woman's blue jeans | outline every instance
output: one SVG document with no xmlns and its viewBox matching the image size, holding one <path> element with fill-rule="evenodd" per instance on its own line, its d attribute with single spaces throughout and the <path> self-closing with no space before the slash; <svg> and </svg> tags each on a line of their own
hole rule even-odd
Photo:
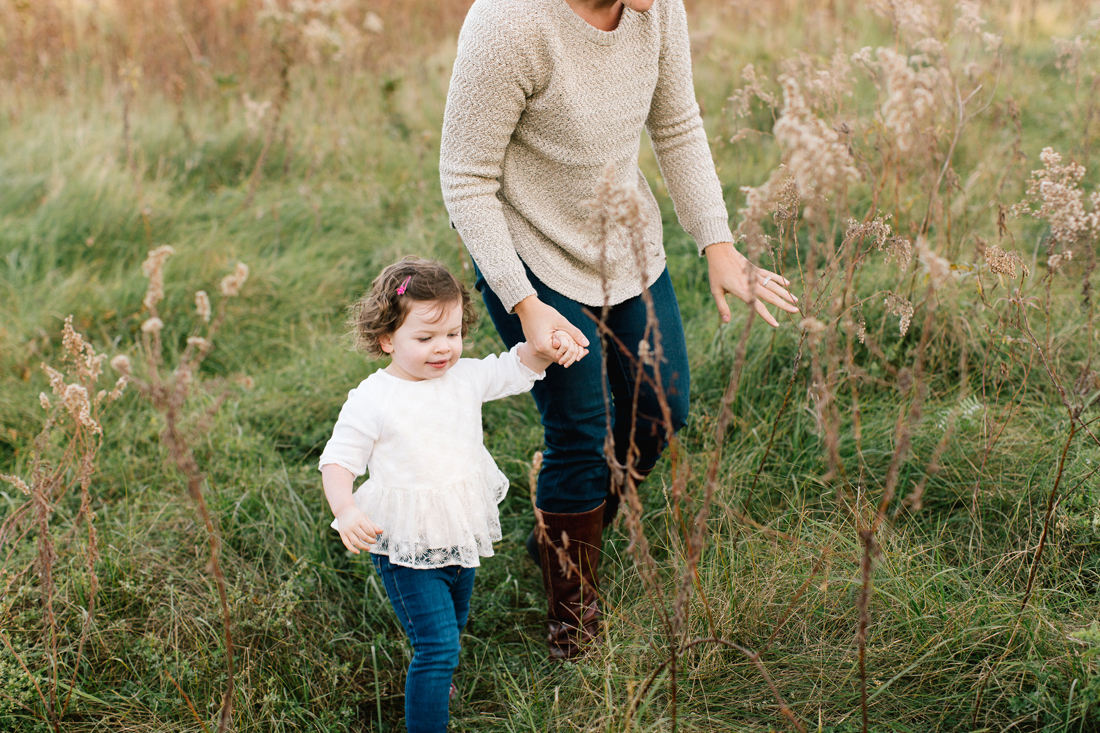
<svg viewBox="0 0 1100 733">
<path fill-rule="evenodd" d="M 371 554 L 372 562 L 382 579 L 393 608 L 413 647 L 413 658 L 407 673 L 405 689 L 406 726 L 409 733 L 446 733 L 449 717 L 449 694 L 453 673 L 458 664 L 460 648 L 460 634 L 467 621 L 476 569 L 454 565 L 427 569 L 417 569 L 391 564 L 387 555 Z"/>
<path fill-rule="evenodd" d="M 633 408 L 639 349 L 646 332 L 647 314 L 642 295 L 609 308 L 606 324 L 617 340 L 602 339 L 608 370 L 605 378 L 597 345 L 602 342 L 594 316 L 599 317 L 601 308 L 589 308 L 550 289 L 527 270 L 527 276 L 541 301 L 553 307 L 588 337 L 591 354 L 566 369 L 556 364 L 550 365 L 543 380 L 536 382 L 532 391 L 544 425 L 546 448 L 538 480 L 536 506 L 551 513 L 583 513 L 597 508 L 608 496 L 610 471 L 604 451 L 608 422 L 605 388 L 610 399 L 612 431 L 617 462 L 625 465 L 633 429 L 637 455 L 634 467 L 643 473 L 653 468 L 667 442 L 667 431 L 657 392 L 642 379 L 636 415 Z M 689 406 L 689 368 L 683 326 L 676 296 L 667 269 L 650 288 L 663 349 L 660 378 L 670 412 L 673 433 L 685 424 Z M 477 270 L 476 287 L 481 293 L 490 317 L 508 349 L 525 339 L 519 317 L 507 310 Z M 646 373 L 652 378 L 653 366 L 645 366 Z M 650 337 L 648 347 L 651 352 L 655 345 Z"/>
</svg>

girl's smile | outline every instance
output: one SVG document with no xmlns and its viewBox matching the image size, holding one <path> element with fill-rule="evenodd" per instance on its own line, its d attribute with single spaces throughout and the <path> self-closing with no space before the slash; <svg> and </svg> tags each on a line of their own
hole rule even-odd
<svg viewBox="0 0 1100 733">
<path fill-rule="evenodd" d="M 410 381 L 421 381 L 440 377 L 462 357 L 462 308 L 460 302 L 446 303 L 421 301 L 413 304 L 404 321 L 393 333 L 379 336 L 378 341 L 380 348 L 393 358 L 386 370 L 391 375 Z"/>
</svg>

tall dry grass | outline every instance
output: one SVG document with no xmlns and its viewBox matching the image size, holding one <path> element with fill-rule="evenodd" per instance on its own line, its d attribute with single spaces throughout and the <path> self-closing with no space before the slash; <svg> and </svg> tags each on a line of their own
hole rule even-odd
<svg viewBox="0 0 1100 733">
<path fill-rule="evenodd" d="M 1065 408 L 1066 424 L 1035 550 L 1024 558 L 1026 578 L 1015 620 L 999 661 L 1010 654 L 1031 596 L 1063 481 L 1067 455 L 1078 439 L 1100 448 L 1094 411 L 1100 397 L 1100 372 L 1095 367 L 1096 312 L 1092 281 L 1100 238 L 1100 191 L 1088 195 L 1079 187 L 1086 170 L 1047 147 L 1027 180 L 1022 202 L 1003 199 L 1020 158 L 1019 109 L 1010 98 L 1006 105 L 1017 135 L 985 155 L 1004 160 L 1003 172 L 991 174 L 955 155 L 976 121 L 990 114 L 1004 67 L 1003 34 L 992 30 L 978 3 L 965 0 L 952 5 L 884 0 L 870 6 L 892 26 L 893 45 L 846 48 L 842 40 L 825 59 L 800 52 L 778 63 L 774 81 L 747 65 L 728 108 L 741 123 L 729 142 L 773 138 L 782 160 L 761 185 L 740 189 L 745 198 L 736 234 L 750 258 L 803 285 L 802 314 L 791 322 L 799 331 L 784 396 L 747 494 L 732 515 L 747 529 L 767 532 L 783 543 L 802 544 L 797 536 L 766 529 L 753 494 L 785 416 L 801 392 L 817 426 L 827 469 L 820 482 L 831 489 L 861 546 L 856 630 L 861 731 L 872 729 L 867 652 L 876 564 L 883 561 L 882 537 L 891 521 L 920 513 L 929 480 L 935 480 L 976 377 L 984 389 L 992 381 L 1002 390 L 1021 358 L 1014 353 L 994 367 L 989 356 L 1004 344 L 1025 343 L 1033 355 L 1021 379 L 1035 379 L 1035 360 Z M 668 507 L 677 535 L 673 557 L 657 565 L 643 526 L 637 476 L 610 457 L 614 485 L 625 497 L 628 549 L 664 633 L 652 641 L 659 662 L 626 708 L 635 710 L 657 675 L 669 669 L 671 726 L 677 730 L 677 657 L 701 645 L 726 645 L 749 658 L 792 728 L 805 730 L 756 652 L 720 635 L 691 637 L 683 613 L 694 591 L 709 615 L 710 604 L 697 577 L 722 454 L 754 321 L 751 303 L 714 427 L 705 479 L 689 475 L 690 462 L 673 440 Z M 612 170 L 597 185 L 594 222 L 605 248 L 618 236 L 631 242 L 636 256 L 645 258 L 636 191 L 611 188 Z M 899 403 L 886 465 L 863 454 L 861 393 L 895 389 Z M 941 436 L 931 449 L 918 454 L 913 437 L 927 421 L 925 403 L 942 382 L 936 372 L 953 371 L 957 404 L 941 421 Z M 1048 227 L 1036 242 L 1033 260 L 1043 251 L 1043 273 L 1032 273 L 1023 254 L 1010 248 L 1006 212 L 1041 219 Z M 1050 295 L 1056 278 L 1080 289 L 1079 316 L 1073 330 L 1087 341 L 1081 350 L 1054 341 L 1067 312 L 1057 312 Z M 824 562 L 838 560 L 830 547 L 817 547 L 814 567 L 782 613 L 765 647 L 796 611 Z M 1060 70 L 1081 86 L 1078 57 L 1090 43 L 1079 35 L 1074 43 L 1055 38 Z M 971 725 L 982 727 L 985 686 L 998 669 L 996 659 L 979 679 L 970 714 Z M 958 213 L 978 208 L 986 221 L 996 216 L 997 244 L 978 235 L 982 224 Z M 892 282 L 867 284 L 864 272 L 878 259 L 892 264 Z M 989 421 L 983 435 L 987 457 L 1013 414 Z M 974 207 L 969 189 L 980 178 L 994 179 L 980 193 L 991 197 Z M 875 89 L 862 110 L 849 102 L 860 84 Z M 603 348 L 635 361 L 605 330 Z M 646 332 L 655 342 L 650 368 L 660 369 L 660 336 Z M 973 492 L 975 516 L 981 513 L 981 471 Z M 1100 465 L 1075 477 L 1078 488 L 1100 471 Z M 870 310 L 882 312 L 877 328 L 867 323 Z M 637 376 L 660 388 L 639 362 Z M 1032 319 L 1044 323 L 1043 336 L 1034 333 Z M 844 441 L 854 444 L 848 458 L 841 455 Z M 975 377 L 973 360 L 984 354 Z M 1083 260 L 1067 271 L 1077 252 Z"/>
<path fill-rule="evenodd" d="M 20 89 L 67 92 L 75 85 L 116 80 L 124 68 L 140 68 L 143 87 L 171 99 L 212 94 L 239 83 L 253 87 L 277 81 L 282 62 L 280 44 L 289 41 L 259 30 L 264 24 L 290 22 L 304 61 L 315 64 L 334 59 L 342 70 L 383 68 L 456 32 L 470 4 L 467 0 L 426 1 L 286 0 L 170 0 L 1 0 L 0 9 L 0 77 Z"/>
<path fill-rule="evenodd" d="M 1033 724 L 998 697 L 1032 673 L 1018 671 L 1036 649 L 1022 646 L 1049 618 L 1033 614 L 1063 499 L 1091 486 L 1097 471 L 1070 459 L 1098 445 L 1095 280 L 1098 202 L 1086 165 L 1095 138 L 1096 18 L 1081 25 L 1081 33 L 1048 41 L 1051 63 L 1072 93 L 1064 110 L 1070 133 L 1036 157 L 1025 140 L 1028 109 L 1006 94 L 1023 42 L 1002 34 L 1087 12 L 1084 4 L 904 2 L 872 2 L 867 34 L 845 28 L 853 10 L 840 3 L 738 3 L 712 11 L 730 27 L 754 28 L 783 50 L 745 65 L 723 55 L 721 34 L 696 27 L 696 59 L 712 54 L 736 83 L 713 140 L 719 162 L 755 160 L 737 199 L 740 245 L 752 260 L 801 284 L 802 312 L 768 342 L 748 315 L 733 333 L 716 332 L 703 371 L 722 371 L 715 397 L 699 399 L 690 433 L 672 441 L 667 468 L 644 484 L 627 462 L 610 466 L 623 502 L 628 564 L 607 594 L 613 643 L 579 666 L 584 683 L 541 724 L 587 730 L 677 730 L 717 696 L 698 692 L 699 679 L 735 677 L 737 695 L 760 702 L 754 726 L 806 729 L 858 719 L 861 730 L 893 726 L 888 696 L 911 676 L 952 691 L 974 729 Z M 158 315 L 167 249 L 154 247 L 153 190 L 174 175 L 186 183 L 212 133 L 196 123 L 195 109 L 248 129 L 247 146 L 230 152 L 234 174 L 210 174 L 233 200 L 209 218 L 232 235 L 305 248 L 350 219 L 324 185 L 361 177 L 344 136 L 386 137 L 404 156 L 390 178 L 367 186 L 376 217 L 402 221 L 403 206 L 423 217 L 431 186 L 408 178 L 431 158 L 431 137 L 410 144 L 389 67 L 455 33 L 467 3 L 78 2 L 0 0 L 0 65 L 6 110 L 14 120 L 36 98 L 105 90 L 120 114 L 127 204 L 138 210 L 148 283 L 139 332 L 139 388 L 164 421 L 160 440 L 199 511 L 225 651 L 214 712 L 220 730 L 244 720 L 263 730 L 280 695 L 255 655 L 236 667 L 234 623 L 285 630 L 301 600 L 297 580 L 310 562 L 291 541 L 295 571 L 279 589 L 277 621 L 257 621 L 239 572 L 222 571 L 219 523 L 235 521 L 246 496 L 211 509 L 205 497 L 221 493 L 194 455 L 223 400 L 225 381 L 199 379 L 224 310 L 212 322 L 209 296 L 195 294 L 196 332 L 162 342 L 162 331 L 187 332 Z M 4 598 L 14 608 L 19 584 L 40 596 L 44 622 L 23 640 L 48 660 L 47 677 L 23 663 L 38 698 L 33 714 L 57 730 L 64 722 L 86 635 L 96 620 L 96 543 L 90 497 L 71 521 L 88 531 L 69 551 L 82 554 L 88 602 L 65 607 L 80 616 L 75 644 L 59 642 L 50 509 L 67 490 L 92 481 L 98 443 L 93 428 L 66 406 L 74 443 L 56 464 L 32 457 L 31 499 L 5 522 L 0 538 L 15 545 L 35 536 L 39 585 L 28 582 L 30 565 L 7 577 Z M 882 640 L 897 597 L 930 604 L 923 591 L 942 574 L 986 562 L 997 567 L 986 576 L 1004 583 L 995 613 L 909 657 Z M 1053 475 L 1028 529 L 993 558 L 982 547 L 1005 484 L 995 461 L 1006 439 L 1032 418 L 1032 395 L 1055 395 L 1064 416 L 1057 437 L 1032 453 Z M 379 89 L 377 129 L 357 130 L 342 121 L 311 136 L 317 151 L 290 145 L 308 124 L 293 106 L 309 93 L 343 109 L 341 79 L 360 73 Z M 923 562 L 905 539 L 930 513 L 950 504 L 953 527 L 977 549 L 941 566 Z M 148 166 L 137 121 L 159 99 L 172 103 L 185 151 L 174 174 L 170 153 Z M 641 257 L 635 193 L 606 185 L 595 192 L 594 220 L 606 239 L 622 229 Z M 815 454 L 808 498 L 787 503 L 783 462 L 798 463 L 791 434 Z M 370 716 L 382 730 L 387 647 L 371 639 Z M 760 553 L 760 565 L 736 577 L 759 596 L 739 608 L 726 585 L 741 547 Z M 1086 730 L 1098 712 L 1072 703 L 1099 684 L 1084 673 L 1068 687 L 1064 719 Z M 967 669 L 945 684 L 921 661 L 940 648 L 957 647 Z M 212 711 L 173 678 L 172 688 L 204 729 Z M 951 497 L 942 476 L 961 472 L 952 462 L 971 464 L 962 501 Z M 852 694 L 823 695 L 820 677 L 841 677 L 852 666 Z M 660 333 L 650 320 L 652 346 L 638 380 L 661 368 Z M 309 222 L 289 245 L 279 239 L 296 206 Z M 385 233 L 407 246 L 440 247 L 436 235 Z M 797 24 L 816 27 L 801 51 L 784 36 Z M 923 614 L 981 616 L 965 600 Z M 313 533 L 304 513 L 278 531 Z M 330 559 L 320 571 L 329 580 L 351 572 Z M 287 181 L 298 191 L 264 200 L 264 191 Z M 366 616 L 371 585 L 350 594 Z M 333 726 L 353 715 L 331 707 Z M 604 351 L 620 347 L 605 328 Z M 197 592 L 192 609 L 215 603 Z M 1035 664 L 1071 668 L 1062 657 Z M 517 719 L 534 703 L 517 699 Z M 240 287 L 227 283 L 220 306 Z M 629 606 L 616 593 L 646 599 Z M 918 626 L 898 622 L 898 637 Z M 293 398 L 275 395 L 281 412 Z M 332 271 L 355 267 L 344 257 Z M 331 288 L 331 272 L 314 289 Z"/>
</svg>

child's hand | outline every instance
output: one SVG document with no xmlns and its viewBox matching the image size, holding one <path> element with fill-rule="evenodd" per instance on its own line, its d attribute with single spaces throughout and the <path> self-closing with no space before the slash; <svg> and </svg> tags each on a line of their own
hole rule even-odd
<svg viewBox="0 0 1100 733">
<path fill-rule="evenodd" d="M 551 342 L 555 350 L 554 359 L 557 363 L 564 367 L 568 367 L 588 354 L 588 349 L 581 346 L 566 332 L 562 330 L 555 330 L 551 332 Z"/>
<path fill-rule="evenodd" d="M 347 549 L 354 554 L 359 554 L 359 548 L 369 549 L 369 545 L 376 543 L 376 536 L 384 531 L 375 524 L 354 503 L 343 508 L 337 515 L 339 536 Z"/>
</svg>

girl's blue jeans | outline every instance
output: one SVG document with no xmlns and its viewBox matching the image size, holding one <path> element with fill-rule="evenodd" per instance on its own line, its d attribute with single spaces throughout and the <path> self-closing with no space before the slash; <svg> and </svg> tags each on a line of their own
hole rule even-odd
<svg viewBox="0 0 1100 733">
<path fill-rule="evenodd" d="M 609 468 L 604 452 L 608 421 L 605 387 L 611 403 L 611 421 L 617 461 L 625 463 L 632 433 L 638 452 L 634 468 L 644 472 L 653 468 L 665 446 L 667 433 L 657 392 L 643 379 L 637 395 L 637 414 L 633 409 L 637 364 L 647 322 L 646 307 L 641 295 L 611 307 L 606 322 L 618 343 L 604 339 L 603 346 L 607 361 L 606 379 L 596 345 L 602 342 L 592 315 L 599 317 L 601 308 L 589 308 L 552 290 L 527 270 L 527 276 L 541 301 L 553 307 L 588 337 L 591 354 L 566 369 L 555 363 L 548 368 L 544 379 L 535 383 L 532 393 L 544 425 L 546 448 L 537 486 L 536 506 L 553 513 L 581 513 L 593 510 L 606 499 L 609 489 Z M 667 269 L 650 288 L 659 329 L 664 360 L 659 364 L 660 380 L 667 400 L 673 433 L 684 426 L 689 408 L 689 367 L 683 326 L 676 296 Z M 477 270 L 476 287 L 481 293 L 491 319 L 508 349 L 525 339 L 518 316 L 508 312 Z M 643 367 L 652 379 L 653 366 Z M 651 352 L 655 345 L 651 336 L 647 341 Z"/>
<path fill-rule="evenodd" d="M 405 693 L 406 726 L 409 733 L 446 733 L 449 717 L 449 694 L 453 673 L 458 664 L 460 648 L 460 634 L 467 621 L 476 569 L 454 565 L 427 569 L 417 569 L 391 564 L 387 556 L 371 553 L 371 559 L 382 580 L 392 605 L 413 647 L 413 658 L 407 673 Z"/>
</svg>

